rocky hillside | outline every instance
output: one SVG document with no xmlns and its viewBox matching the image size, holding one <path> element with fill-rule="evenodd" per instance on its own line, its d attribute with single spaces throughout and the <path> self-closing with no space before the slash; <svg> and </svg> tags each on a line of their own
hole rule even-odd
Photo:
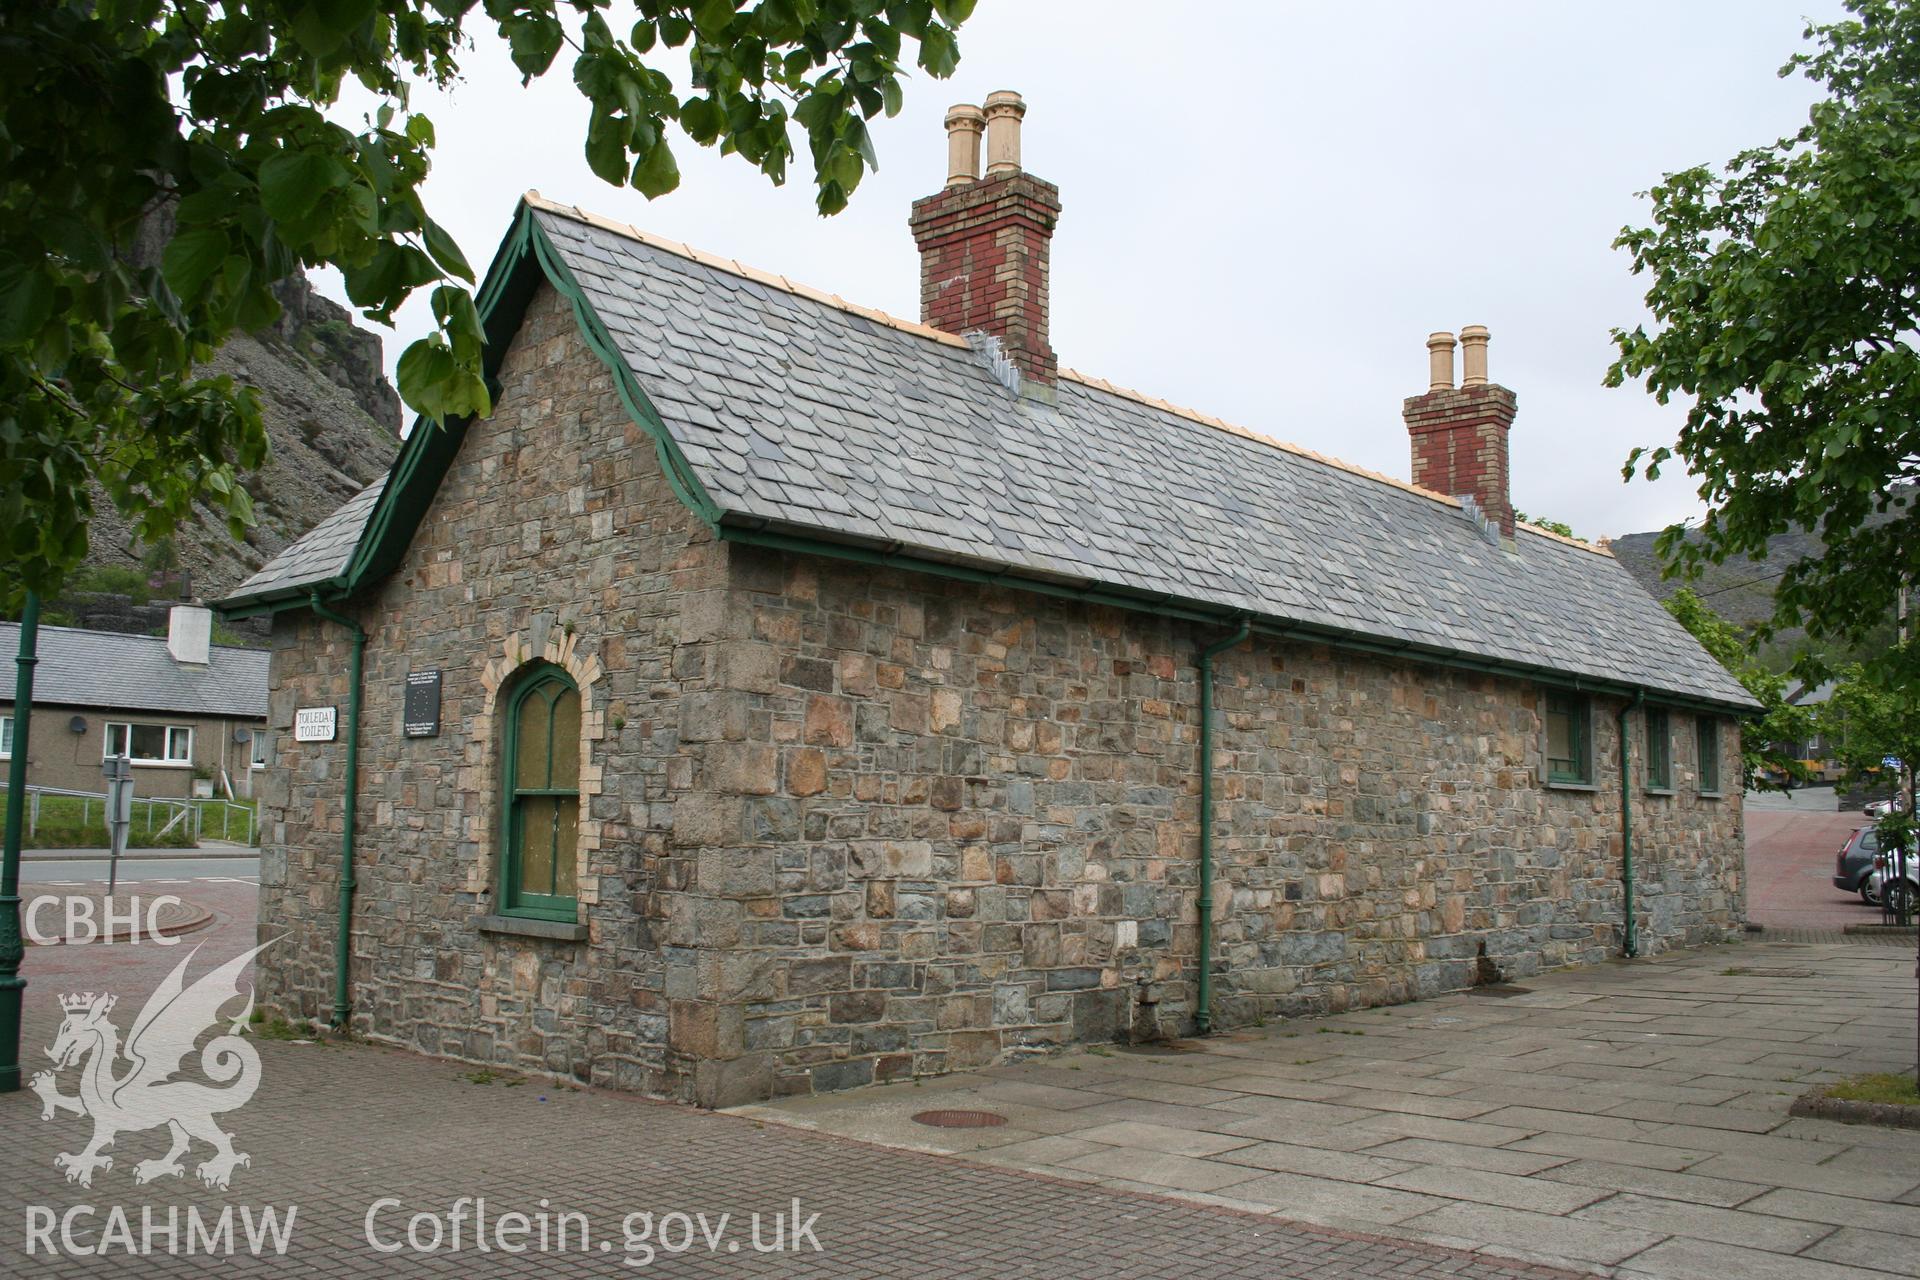
<svg viewBox="0 0 1920 1280">
<path fill-rule="evenodd" d="M 1751 627 L 1773 616 L 1773 588 L 1784 568 L 1804 558 L 1817 558 L 1825 554 L 1825 544 L 1817 534 L 1801 531 L 1778 535 L 1769 540 L 1767 557 L 1758 561 L 1738 560 L 1716 565 L 1703 565 L 1700 578 L 1688 583 L 1663 577 L 1655 546 L 1659 530 L 1622 536 L 1611 541 L 1614 556 L 1657 598 L 1664 599 L 1688 584 L 1717 615 L 1741 627 Z M 1796 629 L 1780 633 L 1766 648 L 1763 657 L 1784 665 L 1805 645 L 1805 632 Z M 1873 524 L 1898 517 L 1898 511 L 1873 518 Z M 1890 637 L 1893 625 L 1890 619 L 1886 627 Z"/>
<path fill-rule="evenodd" d="M 102 494 L 97 494 L 89 568 L 82 584 L 108 590 L 78 591 L 52 606 L 75 625 L 148 632 L 165 610 L 139 608 L 141 589 L 126 590 L 135 573 L 154 580 L 156 598 L 189 594 L 204 601 L 218 598 L 389 467 L 398 446 L 402 404 L 383 372 L 381 338 L 355 326 L 346 310 L 315 293 L 306 279 L 295 277 L 276 289 L 285 311 L 272 331 L 235 337 L 208 363 L 207 372 L 224 373 L 259 390 L 271 448 L 267 464 L 243 480 L 255 503 L 257 523 L 244 542 L 235 541 L 210 508 L 163 548 L 141 546 Z"/>
</svg>

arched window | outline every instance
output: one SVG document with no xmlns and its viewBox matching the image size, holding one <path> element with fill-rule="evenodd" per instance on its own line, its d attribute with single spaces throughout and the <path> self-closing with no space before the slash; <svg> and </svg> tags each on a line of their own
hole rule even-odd
<svg viewBox="0 0 1920 1280">
<path fill-rule="evenodd" d="M 576 869 L 580 760 L 580 697 L 576 686 L 559 668 L 543 664 L 526 677 L 513 692 L 506 709 L 502 850 L 502 910 L 513 914 L 572 922 L 576 920 Z"/>
</svg>

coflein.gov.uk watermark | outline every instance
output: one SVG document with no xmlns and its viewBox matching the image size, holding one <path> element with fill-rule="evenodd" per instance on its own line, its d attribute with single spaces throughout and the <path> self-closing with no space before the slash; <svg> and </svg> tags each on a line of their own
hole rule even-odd
<svg viewBox="0 0 1920 1280">
<path fill-rule="evenodd" d="M 436 1254 L 446 1252 L 619 1255 L 621 1264 L 643 1268 L 659 1258 L 703 1251 L 715 1254 L 825 1252 L 815 1230 L 821 1213 L 804 1214 L 799 1198 L 769 1215 L 756 1211 L 741 1217 L 729 1213 L 632 1211 L 621 1217 L 617 1231 L 599 1229 L 587 1213 L 554 1209 L 548 1199 L 541 1198 L 535 1211 L 501 1210 L 482 1197 L 460 1197 L 441 1210 L 409 1211 L 402 1199 L 384 1196 L 370 1204 L 362 1224 L 366 1244 L 379 1254 Z"/>
<path fill-rule="evenodd" d="M 611 1230 L 597 1224 L 587 1213 L 556 1209 L 543 1197 L 531 1211 L 498 1208 L 483 1197 L 459 1197 L 443 1209 L 410 1211 L 403 1199 L 388 1196 L 373 1200 L 362 1217 L 361 1244 L 378 1254 L 427 1256 L 448 1253 L 522 1255 L 580 1254 L 606 1256 L 629 1268 L 643 1268 L 662 1258 L 703 1251 L 716 1254 L 825 1252 L 816 1230 L 820 1213 L 805 1213 L 798 1198 L 773 1213 L 629 1212 Z M 296 1244 L 297 1207 L 224 1206 L 220 1209 L 82 1204 L 59 1209 L 38 1204 L 26 1207 L 24 1251 L 30 1257 L 286 1256 Z"/>
</svg>

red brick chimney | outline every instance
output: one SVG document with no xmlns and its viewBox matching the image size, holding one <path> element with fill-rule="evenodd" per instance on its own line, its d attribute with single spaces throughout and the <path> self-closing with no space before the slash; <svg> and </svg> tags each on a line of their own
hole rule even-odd
<svg viewBox="0 0 1920 1280">
<path fill-rule="evenodd" d="M 1454 334 L 1437 331 L 1427 339 L 1430 356 L 1430 388 L 1425 394 L 1405 399 L 1402 413 L 1411 437 L 1413 484 L 1451 496 L 1469 498 L 1508 538 L 1514 534 L 1515 520 L 1509 492 L 1508 434 L 1518 409 L 1515 392 L 1487 380 L 1488 329 L 1477 325 L 1461 329 L 1463 376 L 1459 387 L 1453 385 Z"/>
<path fill-rule="evenodd" d="M 1020 127 L 1025 108 L 1019 93 L 1000 91 L 988 95 L 983 109 L 965 104 L 951 107 L 945 120 L 949 141 L 949 175 L 945 190 L 913 203 L 910 224 L 921 253 L 922 323 L 957 335 L 977 330 L 993 335 L 1024 378 L 1050 386 L 1056 381 L 1057 360 L 1049 340 L 1048 302 L 1049 244 L 1060 210 L 1058 188 L 1020 169 Z M 979 171 L 982 126 L 987 136 L 988 163 L 984 179 Z"/>
</svg>

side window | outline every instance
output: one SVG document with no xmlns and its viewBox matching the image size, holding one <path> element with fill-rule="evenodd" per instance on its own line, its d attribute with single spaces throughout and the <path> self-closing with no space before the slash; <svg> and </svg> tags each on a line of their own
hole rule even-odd
<svg viewBox="0 0 1920 1280">
<path fill-rule="evenodd" d="M 1718 722 L 1714 718 L 1703 715 L 1696 718 L 1698 757 L 1698 791 L 1704 795 L 1721 795 L 1721 766 Z"/>
<path fill-rule="evenodd" d="M 501 906 L 508 913 L 569 921 L 576 920 L 576 871 L 581 731 L 580 698 L 574 683 L 556 667 L 541 665 L 528 674 L 509 699 L 505 711 Z"/>
<path fill-rule="evenodd" d="M 1547 780 L 1550 784 L 1589 785 L 1593 782 L 1591 703 L 1587 695 L 1569 692 L 1552 691 L 1547 694 L 1545 715 Z"/>
<path fill-rule="evenodd" d="M 1666 791 L 1672 786 L 1671 768 L 1672 750 L 1670 717 L 1666 710 L 1649 708 L 1645 714 L 1645 731 L 1646 737 L 1645 756 L 1646 786 L 1649 790 Z"/>
<path fill-rule="evenodd" d="M 0 757 L 10 758 L 12 754 L 13 728 L 13 718 L 9 716 L 0 716 Z"/>
</svg>

